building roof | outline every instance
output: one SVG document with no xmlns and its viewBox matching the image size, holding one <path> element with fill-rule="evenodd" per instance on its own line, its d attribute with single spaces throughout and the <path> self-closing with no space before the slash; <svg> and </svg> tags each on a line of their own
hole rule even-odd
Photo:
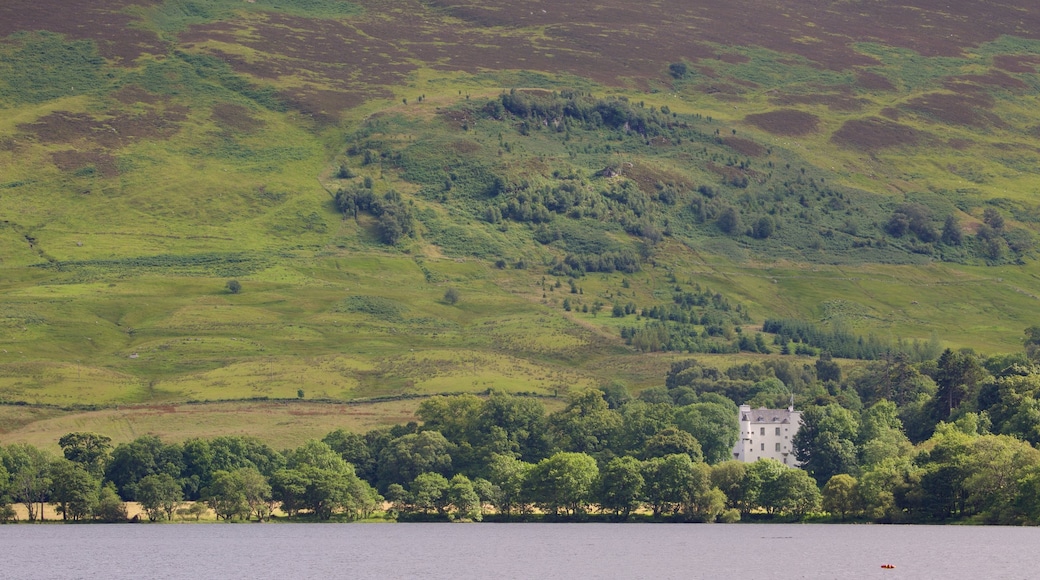
<svg viewBox="0 0 1040 580">
<path fill-rule="evenodd" d="M 800 412 L 789 409 L 767 409 L 763 407 L 753 410 L 746 408 L 741 408 L 741 421 L 749 421 L 752 423 L 789 424 L 800 418 Z"/>
</svg>

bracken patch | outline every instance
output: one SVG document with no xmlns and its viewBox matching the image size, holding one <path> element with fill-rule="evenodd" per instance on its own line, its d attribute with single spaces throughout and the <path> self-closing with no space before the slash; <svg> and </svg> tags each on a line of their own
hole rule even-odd
<svg viewBox="0 0 1040 580">
<path fill-rule="evenodd" d="M 107 153 L 100 151 L 88 151 L 66 150 L 51 153 L 54 164 L 61 170 L 67 172 L 79 172 L 87 169 L 90 173 L 95 172 L 104 177 L 117 177 L 119 173 L 116 163 L 116 159 Z"/>
<path fill-rule="evenodd" d="M 766 113 L 747 115 L 743 121 L 772 134 L 787 136 L 801 136 L 810 134 L 816 131 L 819 121 L 818 117 L 810 113 L 789 109 L 785 109 Z"/>
<path fill-rule="evenodd" d="M 976 128 L 991 126 L 1004 127 L 1005 123 L 997 116 L 985 110 L 993 106 L 993 99 L 987 95 L 973 94 L 963 94 L 931 93 L 914 99 L 908 102 L 905 108 L 945 124 L 958 125 Z"/>
<path fill-rule="evenodd" d="M 923 135 L 918 131 L 910 127 L 880 118 L 869 118 L 846 121 L 830 138 L 833 143 L 846 147 L 869 152 L 900 146 L 914 145 L 922 141 Z"/>
</svg>

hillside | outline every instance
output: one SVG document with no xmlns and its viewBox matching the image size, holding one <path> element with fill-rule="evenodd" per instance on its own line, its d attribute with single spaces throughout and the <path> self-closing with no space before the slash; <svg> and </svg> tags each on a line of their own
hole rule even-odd
<svg viewBox="0 0 1040 580">
<path fill-rule="evenodd" d="M 242 427 L 269 417 L 262 399 L 352 401 L 494 389 L 557 398 L 576 388 L 621 381 L 633 392 L 663 384 L 670 365 L 694 353 L 720 367 L 781 356 L 804 363 L 846 339 L 877 346 L 841 354 L 850 368 L 889 349 L 933 359 L 944 346 L 991 354 L 1021 350 L 1024 328 L 1037 324 L 1040 130 L 1040 16 L 1028 3 L 763 1 L 630 3 L 281 0 L 11 0 L 0 8 L 0 403 L 3 439 L 38 440 L 40 428 L 65 432 L 123 405 L 145 405 L 123 420 L 152 433 L 170 429 L 151 415 L 190 401 L 193 423 L 218 425 L 241 400 Z M 830 338 L 786 344 L 796 324 L 810 324 Z M 371 411 L 390 424 L 408 415 L 396 404 Z M 294 442 L 329 431 L 319 420 L 310 430 L 281 435 Z"/>
</svg>

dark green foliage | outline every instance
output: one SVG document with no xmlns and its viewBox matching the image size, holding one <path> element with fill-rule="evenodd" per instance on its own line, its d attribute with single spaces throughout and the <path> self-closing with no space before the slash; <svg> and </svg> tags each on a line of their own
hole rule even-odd
<svg viewBox="0 0 1040 580">
<path fill-rule="evenodd" d="M 445 292 L 443 299 L 446 304 L 452 305 L 456 305 L 460 299 L 460 295 L 459 291 L 455 288 L 448 288 Z"/>
<path fill-rule="evenodd" d="M 765 157 L 750 158 L 726 145 L 717 128 L 698 115 L 682 116 L 636 105 L 622 98 L 602 99 L 581 91 L 514 90 L 487 101 L 467 101 L 444 115 L 450 119 L 466 118 L 465 128 L 401 117 L 384 117 L 369 122 L 356 136 L 347 154 L 363 155 L 365 162 L 398 169 L 402 177 L 419 185 L 421 197 L 444 205 L 451 214 L 479 220 L 464 236 L 433 211 L 414 216 L 426 226 L 423 236 L 454 254 L 498 259 L 509 245 L 530 236 L 556 255 L 555 272 L 574 275 L 594 271 L 632 271 L 633 267 L 600 263 L 607 252 L 637 252 L 636 268 L 652 260 L 655 247 L 670 236 L 690 245 L 709 243 L 713 250 L 735 256 L 749 248 L 757 255 L 832 263 L 921 263 L 935 258 L 952 261 L 1000 263 L 1020 260 L 1034 246 L 1030 236 L 999 231 L 958 245 L 951 229 L 944 241 L 931 215 L 949 215 L 953 205 L 941 197 L 916 196 L 893 210 L 888 197 L 831 185 L 827 173 L 805 165 L 789 153 L 768 148 Z M 700 184 L 666 178 L 646 179 L 657 158 L 667 167 L 681 161 Z M 403 144 L 393 136 L 401 134 L 419 135 Z M 509 229 L 510 222 L 531 226 L 523 230 Z"/>
<path fill-rule="evenodd" d="M 145 435 L 127 443 L 121 444 L 112 451 L 111 459 L 106 468 L 105 479 L 115 484 L 121 497 L 127 501 L 136 501 L 139 482 L 149 476 L 165 474 L 174 477 L 180 477 L 184 467 L 183 449 L 179 444 L 163 444 L 158 437 Z"/>
<path fill-rule="evenodd" d="M 229 280 L 226 284 L 227 291 L 232 294 L 236 294 L 240 293 L 242 288 L 241 283 L 236 280 Z"/>
<path fill-rule="evenodd" d="M 644 352 L 665 351 L 678 351 L 712 353 L 738 352 L 744 350 L 755 352 L 769 352 L 764 339 L 743 337 L 734 343 L 732 328 L 751 321 L 743 305 L 732 306 L 724 296 L 695 284 L 692 291 L 678 290 L 673 296 L 673 304 L 658 305 L 640 310 L 641 316 L 650 320 L 642 327 L 621 327 L 621 335 L 626 343 Z M 630 312 L 626 310 L 623 314 L 635 313 L 634 305 Z M 702 332 L 697 327 L 704 327 Z"/>
<path fill-rule="evenodd" d="M 395 245 L 405 237 L 415 235 L 415 220 L 410 207 L 402 202 L 401 196 L 396 191 L 390 190 L 380 198 L 373 193 L 371 189 L 355 185 L 352 189 L 339 190 L 334 199 L 334 203 L 337 209 L 347 216 L 357 219 L 360 212 L 365 212 L 377 218 L 377 223 L 380 239 L 384 244 Z"/>
<path fill-rule="evenodd" d="M 93 433 L 81 432 L 67 433 L 59 439 L 58 443 L 61 448 L 66 459 L 82 466 L 89 473 L 97 477 L 102 476 L 112 448 L 110 437 Z"/>
<path fill-rule="evenodd" d="M 938 389 L 931 402 L 930 408 L 933 421 L 946 421 L 964 401 L 974 399 L 978 393 L 978 387 L 987 375 L 978 356 L 971 352 L 954 352 L 947 348 L 939 358 L 934 378 Z"/>
<path fill-rule="evenodd" d="M 105 60 L 99 55 L 95 42 L 88 40 L 66 40 L 59 34 L 42 31 L 31 33 L 18 33 L 8 38 L 15 48 L 0 47 L 0 98 L 16 103 L 35 104 L 67 96 L 99 93 L 108 88 L 109 79 L 105 76 Z"/>
<path fill-rule="evenodd" d="M 191 66 L 198 77 L 218 84 L 231 92 L 236 93 L 272 111 L 285 112 L 288 108 L 275 89 L 256 85 L 234 72 L 230 65 L 224 61 L 214 56 L 176 51 L 175 56 Z"/>
<path fill-rule="evenodd" d="M 753 230 L 753 236 L 757 239 L 766 239 L 773 235 L 775 228 L 773 220 L 768 216 L 763 216 L 756 221 Z"/>
<path fill-rule="evenodd" d="M 802 412 L 802 425 L 791 444 L 796 457 L 806 471 L 813 476 L 819 485 L 823 485 L 835 475 L 842 473 L 851 473 L 855 468 L 857 463 L 855 441 L 858 425 L 851 412 L 835 404 L 824 407 L 811 407 Z"/>
<path fill-rule="evenodd" d="M 734 207 L 725 207 L 721 212 L 717 220 L 717 224 L 720 230 L 725 233 L 731 235 L 743 234 L 740 214 Z"/>
<path fill-rule="evenodd" d="M 858 337 L 845 330 L 838 328 L 827 331 L 809 322 L 787 319 L 767 319 L 763 324 L 763 331 L 777 335 L 778 340 L 785 342 L 791 341 L 825 350 L 837 357 L 873 360 L 894 351 L 893 346 L 873 336 Z"/>
<path fill-rule="evenodd" d="M 160 271 L 165 275 L 220 277 L 248 275 L 266 266 L 267 262 L 255 256 L 238 253 L 210 253 L 190 255 L 167 255 L 145 256 L 111 260 L 56 261 L 34 264 L 30 267 L 74 272 L 84 279 L 92 279 L 102 276 L 120 276 L 139 275 L 149 271 Z"/>
<path fill-rule="evenodd" d="M 407 306 L 396 301 L 377 296 L 350 296 L 336 309 L 344 311 L 367 314 L 379 319 L 387 321 L 399 321 L 408 310 Z"/>
<path fill-rule="evenodd" d="M 684 78 L 689 74 L 688 66 L 682 62 L 670 63 L 668 69 L 670 75 L 675 79 L 679 80 Z"/>
</svg>

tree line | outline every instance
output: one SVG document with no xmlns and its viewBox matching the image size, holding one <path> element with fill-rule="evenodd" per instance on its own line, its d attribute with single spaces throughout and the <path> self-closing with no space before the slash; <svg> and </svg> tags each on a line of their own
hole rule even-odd
<svg viewBox="0 0 1040 580">
<path fill-rule="evenodd" d="M 337 430 L 294 449 L 278 451 L 254 438 L 231 436 L 167 443 L 151 435 L 113 446 L 109 437 L 90 433 L 69 433 L 60 439 L 61 458 L 26 443 L 0 447 L 0 519 L 11 519 L 10 501 L 22 503 L 30 520 L 39 519 L 48 502 L 67 520 L 125 521 L 125 501 L 139 501 L 149 520 L 199 516 L 211 510 L 219 519 L 269 519 L 277 506 L 288 518 L 355 520 L 381 512 L 400 519 L 606 518 L 693 521 L 818 517 L 822 510 L 836 517 L 892 522 L 971 521 L 989 523 L 1040 523 L 1040 384 L 1040 328 L 1027 329 L 1024 352 L 983 358 L 970 350 L 946 350 L 937 358 L 912 364 L 906 356 L 877 360 L 846 372 L 835 359 L 773 359 L 718 369 L 691 359 L 673 364 L 662 387 L 647 388 L 633 398 L 620 382 L 572 393 L 565 407 L 550 413 L 539 399 L 497 393 L 433 397 L 419 404 L 416 422 L 359 433 Z M 738 436 L 736 401 L 771 407 L 787 406 L 791 398 L 804 413 L 792 446 L 800 469 L 765 460 L 750 464 L 733 461 L 731 453 Z"/>
</svg>

